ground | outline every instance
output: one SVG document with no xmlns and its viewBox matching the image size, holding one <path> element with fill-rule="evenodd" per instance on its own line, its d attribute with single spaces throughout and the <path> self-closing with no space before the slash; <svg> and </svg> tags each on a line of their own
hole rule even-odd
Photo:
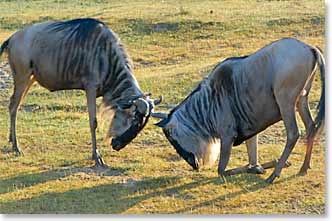
<svg viewBox="0 0 332 221">
<path fill-rule="evenodd" d="M 15 156 L 8 141 L 9 121 L 8 108 L 9 98 L 13 90 L 10 77 L 1 73 L 8 73 L 7 56 L 3 56 L 0 73 L 0 147 L 0 212 L 5 214 L 18 213 L 122 213 L 126 214 L 151 213 L 222 214 L 324 214 L 326 197 L 325 168 L 325 133 L 318 138 L 313 151 L 312 168 L 305 177 L 296 175 L 303 162 L 305 151 L 304 126 L 298 117 L 301 137 L 289 159 L 293 166 L 283 170 L 280 178 L 270 186 L 263 181 L 273 172 L 269 169 L 265 175 L 237 175 L 223 179 L 217 175 L 217 165 L 197 172 L 192 170 L 167 141 L 160 129 L 152 125 L 158 121 L 153 119 L 136 139 L 120 152 L 114 151 L 104 140 L 107 124 L 99 124 L 97 135 L 99 148 L 109 168 L 103 169 L 93 168 L 88 117 L 84 93 L 80 91 L 64 91 L 51 93 L 37 85 L 33 86 L 19 110 L 17 132 L 20 146 L 26 155 L 19 157 Z M 165 101 L 159 108 L 164 111 L 181 101 L 212 69 L 219 62 L 228 57 L 247 55 L 275 40 L 285 37 L 293 37 L 324 49 L 325 21 L 324 1 L 311 0 L 295 1 L 252 0 L 198 1 L 94 1 L 0 1 L 1 12 L 0 17 L 0 43 L 16 31 L 30 24 L 51 20 L 60 20 L 81 17 L 94 17 L 102 20 L 119 35 L 133 61 L 135 75 L 143 91 L 150 92 L 155 96 L 164 95 Z M 259 161 L 264 162 L 280 157 L 286 136 L 283 124 L 279 123 L 260 134 Z M 233 147 L 229 168 L 246 165 L 248 161 L 245 145 Z M 310 96 L 310 105 L 314 114 L 320 94 L 320 78 L 316 77 Z"/>
</svg>

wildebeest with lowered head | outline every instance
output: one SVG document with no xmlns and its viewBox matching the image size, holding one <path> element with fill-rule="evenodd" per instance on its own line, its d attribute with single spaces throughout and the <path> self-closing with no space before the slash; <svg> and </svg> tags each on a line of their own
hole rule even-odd
<svg viewBox="0 0 332 221">
<path fill-rule="evenodd" d="M 9 139 L 12 143 L 14 149 L 17 153 L 21 152 L 16 139 L 16 113 L 22 99 L 27 93 L 31 85 L 36 81 L 42 86 L 51 91 L 77 89 L 84 90 L 86 94 L 93 149 L 92 156 L 97 165 L 105 165 L 97 149 L 95 130 L 97 126 L 96 113 L 96 98 L 103 95 L 102 107 L 110 119 L 110 126 L 106 137 L 113 137 L 111 145 L 114 149 L 119 150 L 133 140 L 146 124 L 155 105 L 162 100 L 151 100 L 148 95 L 142 92 L 134 76 L 129 58 L 115 33 L 99 20 L 88 18 L 83 18 L 66 21 L 46 22 L 32 25 L 17 32 L 2 44 L 0 54 L 6 49 L 8 50 L 8 57 L 14 80 L 14 92 L 10 100 L 10 132 Z"/>
<path fill-rule="evenodd" d="M 268 45 L 249 56 L 226 59 L 216 66 L 212 71 L 185 100 L 176 107 L 157 124 L 162 127 L 167 138 L 177 151 L 193 168 L 197 169 L 203 164 L 211 164 L 216 160 L 220 151 L 218 170 L 220 175 L 225 175 L 225 169 L 229 160 L 232 146 L 238 145 L 246 140 L 250 163 L 257 164 L 257 134 L 276 122 L 283 120 L 287 133 L 286 145 L 274 171 L 266 181 L 272 183 L 275 178 L 279 176 L 284 165 L 299 137 L 299 132 L 296 120 L 296 107 L 305 125 L 307 133 L 307 149 L 305 159 L 300 172 L 305 174 L 310 166 L 310 160 L 314 138 L 324 122 L 325 112 L 325 79 L 324 58 L 319 50 L 298 40 L 290 38 L 284 38 Z M 312 119 L 308 103 L 308 97 L 317 64 L 320 68 L 322 89 L 316 120 Z M 259 167 L 256 172 L 262 172 Z M 163 117 L 160 112 L 158 117 Z"/>
</svg>

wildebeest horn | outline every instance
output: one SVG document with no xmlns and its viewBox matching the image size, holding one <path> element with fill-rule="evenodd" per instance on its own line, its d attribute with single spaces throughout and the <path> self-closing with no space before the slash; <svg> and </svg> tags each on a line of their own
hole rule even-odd
<svg viewBox="0 0 332 221">
<path fill-rule="evenodd" d="M 136 100 L 140 98 L 143 98 L 151 96 L 151 93 L 148 93 L 144 94 L 134 95 L 129 98 L 130 101 L 132 101 Z"/>
<path fill-rule="evenodd" d="M 133 95 L 129 97 L 126 101 L 122 100 L 123 101 L 118 101 L 118 103 L 117 103 L 120 108 L 125 109 L 129 108 L 134 104 L 132 103 L 136 103 L 138 99 L 145 98 L 145 97 L 149 97 L 151 94 L 152 93 L 147 93 L 145 94 Z M 145 105 L 141 106 L 141 107 L 145 107 L 143 106 Z M 140 103 L 142 102 L 137 102 Z M 142 111 L 141 113 L 143 113 Z"/>
<path fill-rule="evenodd" d="M 159 122 L 155 124 L 157 126 L 163 128 L 168 124 L 170 119 L 169 120 L 168 116 L 165 118 L 164 118 Z"/>
<path fill-rule="evenodd" d="M 155 99 L 153 100 L 153 104 L 156 105 L 160 104 L 163 100 L 163 96 L 160 96 L 159 99 Z"/>
<path fill-rule="evenodd" d="M 129 98 L 129 101 L 133 101 L 138 99 L 139 98 L 143 97 L 145 95 L 142 94 L 140 95 L 134 95 Z"/>
<path fill-rule="evenodd" d="M 151 112 L 151 116 L 155 118 L 164 119 L 165 119 L 169 116 L 165 113 L 159 112 Z"/>
<path fill-rule="evenodd" d="M 137 109 L 140 113 L 145 115 L 146 117 L 149 113 L 149 103 L 145 100 L 141 98 L 139 98 L 135 101 L 134 102 L 135 106 L 136 104 Z"/>
</svg>

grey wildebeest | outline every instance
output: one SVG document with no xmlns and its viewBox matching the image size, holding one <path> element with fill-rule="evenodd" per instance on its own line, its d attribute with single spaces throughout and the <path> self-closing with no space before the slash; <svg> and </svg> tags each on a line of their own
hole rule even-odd
<svg viewBox="0 0 332 221">
<path fill-rule="evenodd" d="M 0 54 L 7 48 L 9 63 L 13 74 L 14 84 L 14 92 L 10 100 L 9 110 L 10 114 L 10 131 L 9 140 L 17 153 L 21 153 L 16 137 L 16 114 L 22 99 L 27 93 L 31 85 L 36 81 L 42 86 L 50 91 L 77 89 L 84 90 L 86 94 L 93 150 L 92 156 L 98 166 L 105 165 L 97 149 L 95 130 L 97 126 L 96 111 L 96 97 L 103 96 L 102 105 L 104 113 L 108 113 L 110 121 L 109 129 L 106 137 L 113 138 L 111 144 L 113 149 L 120 150 L 135 138 L 146 124 L 155 105 L 161 102 L 161 97 L 158 101 L 150 99 L 148 94 L 142 92 L 133 74 L 130 61 L 117 35 L 102 22 L 98 20 L 89 18 L 83 18 L 65 21 L 46 22 L 32 25 L 17 32 L 2 44 Z"/>
<path fill-rule="evenodd" d="M 185 100 L 173 109 L 169 114 L 155 113 L 155 117 L 165 118 L 156 125 L 163 128 L 164 134 L 180 155 L 196 170 L 203 165 L 214 163 L 220 153 L 218 171 L 219 175 L 227 175 L 226 167 L 230 157 L 232 147 L 245 142 L 248 150 L 249 160 L 249 167 L 248 172 L 263 173 L 264 168 L 259 167 L 257 160 L 257 134 L 276 122 L 282 120 L 287 131 L 287 141 L 282 154 L 275 167 L 274 171 L 266 181 L 272 183 L 275 178 L 280 176 L 281 171 L 299 137 L 299 131 L 296 119 L 296 107 L 305 126 L 307 134 L 307 146 L 306 155 L 300 173 L 306 173 L 309 167 L 314 138 L 324 123 L 325 113 L 325 62 L 320 50 L 293 38 L 284 38 L 268 45 L 249 56 L 229 58 L 218 64 L 204 80 L 187 96 Z M 315 120 L 312 119 L 308 103 L 308 98 L 317 64 L 320 68 L 322 87 L 322 91 Z"/>
</svg>

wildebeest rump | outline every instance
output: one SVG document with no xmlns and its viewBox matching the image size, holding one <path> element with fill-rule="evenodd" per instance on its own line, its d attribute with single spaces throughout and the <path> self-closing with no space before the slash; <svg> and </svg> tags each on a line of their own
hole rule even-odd
<svg viewBox="0 0 332 221">
<path fill-rule="evenodd" d="M 177 151 L 193 168 L 197 168 L 202 164 L 212 164 L 217 158 L 220 151 L 218 171 L 220 175 L 224 175 L 225 169 L 228 163 L 232 146 L 240 144 L 246 140 L 250 163 L 257 163 L 257 134 L 276 122 L 283 120 L 287 133 L 287 140 L 285 148 L 274 171 L 267 181 L 271 182 L 280 175 L 281 170 L 298 139 L 299 135 L 295 112 L 296 106 L 307 130 L 307 147 L 306 156 L 300 172 L 305 174 L 310 166 L 310 160 L 313 142 L 314 138 L 324 122 L 325 112 L 325 79 L 324 58 L 318 49 L 292 38 L 285 38 L 270 44 L 249 56 L 237 58 L 228 58 L 216 66 L 212 71 L 185 100 L 176 107 L 157 125 L 162 127 L 167 138 L 173 145 Z M 322 82 L 322 92 L 319 104 L 317 117 L 314 122 L 311 116 L 308 104 L 308 97 L 317 64 L 319 64 Z"/>
<path fill-rule="evenodd" d="M 14 151 L 21 153 L 16 138 L 16 113 L 22 99 L 26 94 L 33 83 L 37 81 L 42 86 L 52 91 L 76 89 L 85 90 L 86 94 L 93 149 L 93 157 L 97 165 L 105 165 L 97 149 L 95 130 L 97 126 L 96 113 L 96 97 L 103 96 L 102 106 L 103 112 L 107 113 L 110 124 L 107 137 L 113 137 L 112 144 L 113 149 L 119 150 L 128 144 L 145 126 L 154 107 L 160 101 L 151 100 L 148 95 L 142 92 L 133 74 L 131 63 L 119 39 L 114 32 L 99 20 L 88 18 L 83 18 L 60 22 L 46 22 L 32 25 L 17 32 L 2 44 L 0 54 L 6 49 L 8 50 L 8 57 L 14 80 L 14 92 L 10 100 L 10 134 L 9 139 L 12 143 Z"/>
</svg>

